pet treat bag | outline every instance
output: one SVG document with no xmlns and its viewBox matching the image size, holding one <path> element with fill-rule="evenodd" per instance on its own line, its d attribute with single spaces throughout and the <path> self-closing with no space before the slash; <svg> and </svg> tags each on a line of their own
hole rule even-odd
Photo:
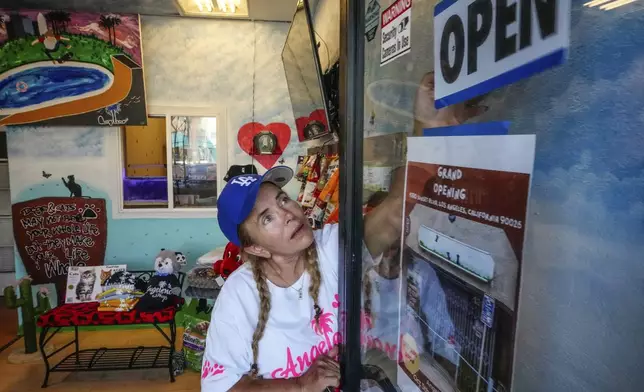
<svg viewBox="0 0 644 392">
<path fill-rule="evenodd" d="M 184 317 L 184 325 L 185 329 L 183 337 L 183 351 L 185 355 L 186 363 L 187 367 L 195 371 L 200 372 L 202 367 L 202 362 L 205 349 L 207 332 L 209 326 L 209 322 L 186 314 Z"/>
</svg>

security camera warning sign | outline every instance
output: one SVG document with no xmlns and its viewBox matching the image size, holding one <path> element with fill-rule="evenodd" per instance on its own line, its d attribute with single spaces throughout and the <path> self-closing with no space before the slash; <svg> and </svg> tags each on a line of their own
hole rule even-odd
<svg viewBox="0 0 644 392">
<path fill-rule="evenodd" d="M 411 51 L 411 16 L 412 0 L 398 0 L 381 13 L 381 66 L 385 65 Z"/>
</svg>

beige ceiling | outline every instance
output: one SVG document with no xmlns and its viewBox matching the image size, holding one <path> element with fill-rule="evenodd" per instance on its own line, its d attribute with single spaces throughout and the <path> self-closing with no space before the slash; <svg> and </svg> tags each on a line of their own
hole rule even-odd
<svg viewBox="0 0 644 392">
<path fill-rule="evenodd" d="M 137 13 L 145 15 L 180 15 L 174 0 L 0 0 L 0 8 L 17 9 L 23 8 L 38 9 L 61 9 L 71 11 L 107 12 L 122 13 Z M 250 19 L 256 20 L 289 22 L 292 20 L 298 0 L 248 0 Z"/>
<path fill-rule="evenodd" d="M 249 11 L 251 19 L 273 21 L 282 21 L 291 22 L 293 18 L 298 0 L 248 0 L 249 6 Z"/>
</svg>

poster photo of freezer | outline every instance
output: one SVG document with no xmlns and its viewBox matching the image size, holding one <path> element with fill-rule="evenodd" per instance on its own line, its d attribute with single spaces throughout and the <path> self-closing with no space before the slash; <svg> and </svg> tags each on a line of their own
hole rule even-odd
<svg viewBox="0 0 644 392">
<path fill-rule="evenodd" d="M 401 354 L 398 369 L 398 383 L 403 391 L 476 392 L 504 392 L 511 391 L 518 297 L 529 193 L 534 160 L 535 139 L 533 135 L 414 137 L 408 140 L 405 204 L 406 225 L 401 264 L 407 267 L 407 277 L 402 289 L 402 309 L 414 316 L 425 331 L 420 341 L 400 323 Z"/>
</svg>

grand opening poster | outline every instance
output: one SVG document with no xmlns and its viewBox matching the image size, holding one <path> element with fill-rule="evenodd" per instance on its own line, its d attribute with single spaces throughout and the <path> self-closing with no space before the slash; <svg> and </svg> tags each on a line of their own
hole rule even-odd
<svg viewBox="0 0 644 392">
<path fill-rule="evenodd" d="M 400 328 L 402 353 L 398 368 L 398 383 L 403 391 L 469 391 L 473 392 L 510 391 L 511 387 L 519 288 L 529 192 L 534 160 L 535 135 L 490 136 L 413 137 L 408 140 L 405 211 L 407 219 L 401 263 L 406 267 L 407 276 L 402 288 L 401 321 Z M 421 338 L 409 328 L 418 323 L 423 331 Z"/>
</svg>

